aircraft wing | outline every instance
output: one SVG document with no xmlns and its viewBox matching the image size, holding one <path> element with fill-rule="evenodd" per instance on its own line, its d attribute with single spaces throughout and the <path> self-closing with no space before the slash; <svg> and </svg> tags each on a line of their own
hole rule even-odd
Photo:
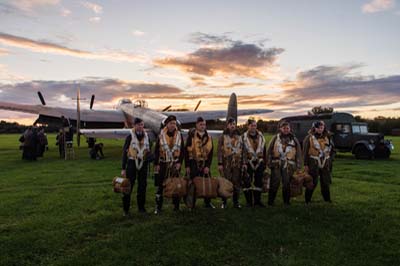
<svg viewBox="0 0 400 266">
<path fill-rule="evenodd" d="M 81 129 L 80 132 L 81 134 L 86 136 L 87 137 L 99 138 L 114 139 L 124 139 L 130 134 L 131 130 L 131 129 L 127 128 L 123 128 L 121 129 Z M 155 134 L 150 130 L 149 129 L 145 129 L 148 134 L 151 141 L 155 140 L 156 138 Z"/>
<path fill-rule="evenodd" d="M 4 102 L 0 102 L 0 109 L 34 114 L 43 115 L 45 116 L 59 118 L 63 116 L 72 120 L 77 120 L 77 112 L 75 109 L 71 109 L 58 107 L 51 107 L 40 105 L 34 105 L 20 104 Z M 124 115 L 121 111 L 117 110 L 80 110 L 80 117 L 81 121 L 90 122 L 108 122 L 117 123 L 119 122 L 124 123 L 125 119 Z"/>
<path fill-rule="evenodd" d="M 130 133 L 131 129 L 127 128 L 122 128 L 124 129 L 81 129 L 80 132 L 81 134 L 86 136 L 87 137 L 99 138 L 116 139 L 125 139 Z"/>
<path fill-rule="evenodd" d="M 122 128 L 124 129 L 81 129 L 80 132 L 81 134 L 86 136 L 87 137 L 99 138 L 114 139 L 124 139 L 130 134 L 131 130 L 132 129 L 126 128 Z M 212 136 L 213 137 L 218 137 L 224 132 L 221 130 L 207 130 L 208 134 Z M 153 141 L 157 138 L 153 131 L 149 130 L 150 129 L 145 129 L 148 134 L 151 141 Z M 189 129 L 182 129 L 182 133 L 185 139 L 186 139 L 187 135 L 188 135 Z"/>
<path fill-rule="evenodd" d="M 197 117 L 201 116 L 202 117 L 207 121 L 220 119 L 225 118 L 227 114 L 227 110 L 217 110 L 213 111 L 190 111 L 164 112 L 165 115 L 175 115 L 179 121 L 183 124 L 188 123 L 195 123 L 197 118 Z M 266 109 L 245 109 L 241 110 L 237 110 L 238 116 L 251 115 L 267 113 L 273 112 L 272 110 Z"/>
<path fill-rule="evenodd" d="M 214 138 L 218 138 L 223 132 L 223 130 L 207 130 L 208 135 L 209 135 Z M 189 132 L 189 129 L 183 129 L 181 130 L 184 138 L 186 139 Z"/>
</svg>

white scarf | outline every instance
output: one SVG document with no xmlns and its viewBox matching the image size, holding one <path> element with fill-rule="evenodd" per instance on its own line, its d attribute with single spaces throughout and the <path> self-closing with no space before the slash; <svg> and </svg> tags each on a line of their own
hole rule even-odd
<svg viewBox="0 0 400 266">
<path fill-rule="evenodd" d="M 316 137 L 314 136 L 316 135 L 312 135 L 311 138 L 312 141 L 315 149 L 317 149 L 319 152 L 319 156 L 309 156 L 312 158 L 316 159 L 318 162 L 319 168 L 323 169 L 325 165 L 327 160 L 330 158 L 331 145 L 326 145 L 324 149 L 323 151 L 321 147 L 321 146 Z M 321 160 L 322 158 L 322 162 Z"/>
<path fill-rule="evenodd" d="M 145 151 L 150 149 L 149 140 L 147 133 L 144 130 L 144 142 L 142 147 L 140 144 L 140 142 L 137 137 L 134 130 L 132 130 L 131 133 L 132 140 L 131 141 L 131 147 L 137 151 L 137 158 L 135 159 L 136 169 L 140 170 L 142 168 L 144 161 L 144 153 Z"/>
<path fill-rule="evenodd" d="M 235 146 L 232 145 L 232 138 L 228 135 L 226 135 L 227 139 L 227 144 L 226 144 L 228 148 L 230 148 L 232 150 L 232 154 L 236 154 L 240 151 L 240 147 L 242 143 L 242 141 L 240 137 L 239 137 L 238 141 L 237 141 Z"/>
<path fill-rule="evenodd" d="M 263 159 L 264 158 L 258 158 L 258 154 L 263 153 L 265 144 L 265 140 L 262 134 L 258 131 L 257 130 L 258 145 L 256 151 L 254 149 L 250 142 L 250 140 L 248 136 L 248 131 L 246 131 L 243 136 L 244 140 L 244 144 L 247 150 L 252 156 L 252 160 L 249 161 L 250 166 L 254 169 L 257 169 L 260 163 Z M 255 166 L 253 163 L 254 160 L 257 160 L 257 162 Z"/>
<path fill-rule="evenodd" d="M 180 131 L 177 131 L 176 137 L 172 150 L 169 146 L 166 140 L 166 135 L 168 131 L 161 131 L 160 136 L 161 136 L 160 140 L 160 144 L 161 144 L 166 153 L 166 156 L 165 161 L 168 162 L 173 162 L 178 160 L 178 158 L 175 160 L 174 161 L 173 155 L 175 151 L 179 151 L 181 147 L 181 135 Z"/>
<path fill-rule="evenodd" d="M 288 167 L 287 166 L 288 161 L 287 158 L 287 154 L 292 151 L 293 147 L 294 146 L 295 146 L 294 140 L 290 140 L 290 141 L 286 147 L 284 152 L 283 150 L 283 146 L 282 141 L 280 137 L 280 134 L 278 134 L 276 140 L 278 148 L 278 151 L 280 155 L 280 160 L 284 161 L 284 168 Z"/>
</svg>

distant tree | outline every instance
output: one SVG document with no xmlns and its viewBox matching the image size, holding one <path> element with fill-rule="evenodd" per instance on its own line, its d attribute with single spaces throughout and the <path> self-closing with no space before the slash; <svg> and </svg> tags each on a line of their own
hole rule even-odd
<svg viewBox="0 0 400 266">
<path fill-rule="evenodd" d="M 366 119 L 363 118 L 359 115 L 358 115 L 354 117 L 357 122 L 366 122 Z"/>
<path fill-rule="evenodd" d="M 30 126 L 25 125 L 21 125 L 15 122 L 9 122 L 2 120 L 0 122 L 0 134 L 3 133 L 22 133 Z M 42 125 L 45 126 L 45 130 L 47 133 L 54 132 L 58 132 L 59 126 L 55 125 L 48 125 L 50 126 Z"/>
<path fill-rule="evenodd" d="M 263 120 L 259 119 L 258 121 L 257 119 L 257 129 L 264 133 L 276 133 L 277 131 L 277 129 L 278 121 L 274 120 Z M 247 129 L 247 123 L 243 123 L 245 124 L 238 125 L 238 129 L 242 135 Z"/>
<path fill-rule="evenodd" d="M 21 125 L 15 122 L 11 123 L 3 120 L 1 121 L 0 122 L 0 133 L 22 133 L 26 130 L 27 126 Z"/>
<path fill-rule="evenodd" d="M 334 109 L 333 107 L 329 107 L 315 106 L 317 107 L 313 107 L 311 111 L 307 112 L 311 115 L 324 114 L 328 114 L 333 113 Z"/>
<path fill-rule="evenodd" d="M 373 119 L 377 121 L 381 121 L 386 120 L 391 118 L 387 118 L 383 116 L 378 116 Z"/>
<path fill-rule="evenodd" d="M 258 129 L 265 133 L 276 133 L 278 128 L 278 121 L 272 120 L 259 120 L 258 119 L 257 124 Z"/>
</svg>

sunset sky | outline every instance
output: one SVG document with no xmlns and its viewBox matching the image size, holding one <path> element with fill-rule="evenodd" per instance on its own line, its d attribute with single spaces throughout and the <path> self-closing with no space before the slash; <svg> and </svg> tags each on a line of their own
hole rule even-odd
<svg viewBox="0 0 400 266">
<path fill-rule="evenodd" d="M 289 115 L 303 114 L 314 106 L 332 106 L 338 111 L 346 111 L 366 117 L 383 116 L 400 116 L 400 0 L 343 0 L 339 1 L 317 0 L 269 1 L 187 1 L 127 1 L 120 0 L 98 1 L 36 0 L 0 0 L 0 101 L 40 104 L 36 91 L 42 92 L 49 106 L 67 106 L 74 108 L 76 103 L 70 99 L 76 95 L 76 85 L 80 85 L 82 97 L 96 96 L 95 109 L 112 109 L 120 98 L 146 98 L 150 107 L 159 109 L 171 104 L 175 107 L 194 108 L 198 100 L 203 100 L 200 109 L 225 109 L 229 93 L 236 92 L 240 108 L 266 108 L 276 110 L 264 118 L 277 119 Z M 31 123 L 37 116 L 1 110 L 0 120 Z M 87 109 L 89 103 L 82 102 Z"/>
</svg>

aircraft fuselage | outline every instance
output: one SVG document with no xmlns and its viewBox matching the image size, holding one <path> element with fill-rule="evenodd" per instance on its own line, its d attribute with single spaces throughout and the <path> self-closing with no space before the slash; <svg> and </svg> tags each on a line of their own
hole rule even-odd
<svg viewBox="0 0 400 266">
<path fill-rule="evenodd" d="M 159 132 L 161 124 L 163 121 L 167 116 L 157 111 L 155 111 L 145 107 L 141 107 L 135 106 L 131 103 L 125 103 L 118 106 L 118 108 L 123 112 L 125 116 L 127 121 L 130 121 L 131 124 L 135 117 L 139 117 L 144 121 L 145 125 L 145 127 L 150 129 L 157 133 Z M 132 126 L 130 125 L 128 124 L 128 126 Z"/>
</svg>

